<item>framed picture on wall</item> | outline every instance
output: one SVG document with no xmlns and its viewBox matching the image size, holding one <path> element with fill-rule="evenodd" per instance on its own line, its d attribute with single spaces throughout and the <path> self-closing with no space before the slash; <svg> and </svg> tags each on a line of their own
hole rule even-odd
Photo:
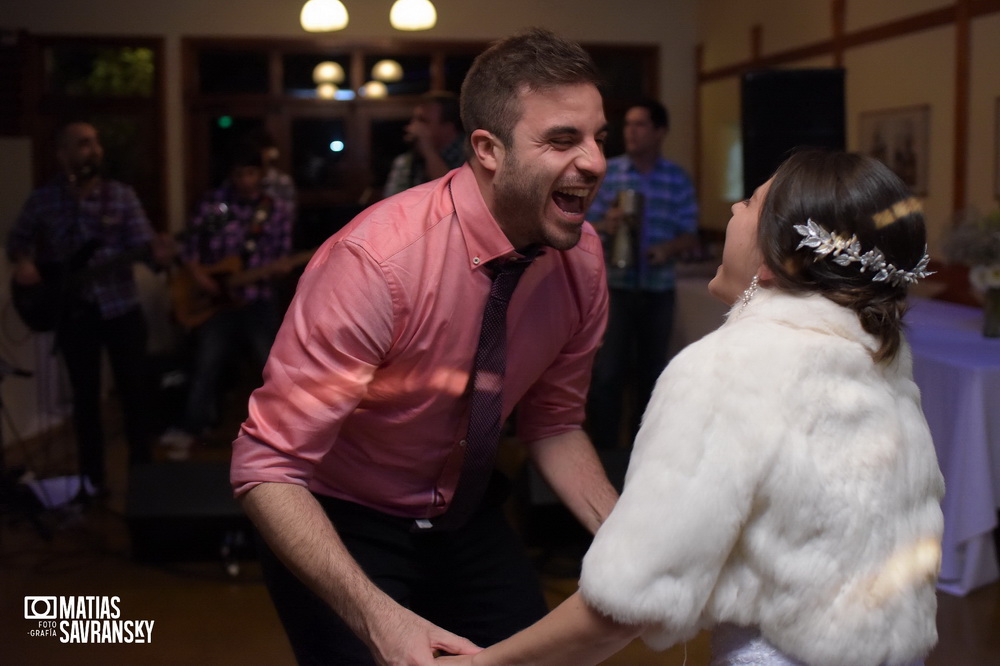
<svg viewBox="0 0 1000 666">
<path fill-rule="evenodd" d="M 865 112 L 860 114 L 860 151 L 877 158 L 890 168 L 918 195 L 922 196 L 928 193 L 930 121 L 930 107 L 925 105 Z"/>
</svg>

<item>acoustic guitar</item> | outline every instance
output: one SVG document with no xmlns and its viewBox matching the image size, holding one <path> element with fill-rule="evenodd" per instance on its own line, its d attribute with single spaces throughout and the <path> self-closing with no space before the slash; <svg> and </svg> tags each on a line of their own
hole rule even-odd
<svg viewBox="0 0 1000 666">
<path fill-rule="evenodd" d="M 96 264 L 87 265 L 102 243 L 96 239 L 86 244 L 67 261 L 58 263 L 38 263 L 37 267 L 42 279 L 38 283 L 27 285 L 19 283 L 12 277 L 10 283 L 12 303 L 15 310 L 29 329 L 35 332 L 46 332 L 55 330 L 70 304 L 88 282 L 121 266 L 152 258 L 153 254 L 150 244 L 144 245 L 120 252 Z"/>
<path fill-rule="evenodd" d="M 216 295 L 208 292 L 198 283 L 188 268 L 183 267 L 172 276 L 170 287 L 170 293 L 175 320 L 186 328 L 191 329 L 202 324 L 222 309 L 239 305 L 239 299 L 234 296 L 235 289 L 263 280 L 273 279 L 279 272 L 279 267 L 295 268 L 306 264 L 316 251 L 312 249 L 299 252 L 261 266 L 248 269 L 243 269 L 243 262 L 239 256 L 233 255 L 201 268 L 220 286 L 220 293 Z"/>
</svg>

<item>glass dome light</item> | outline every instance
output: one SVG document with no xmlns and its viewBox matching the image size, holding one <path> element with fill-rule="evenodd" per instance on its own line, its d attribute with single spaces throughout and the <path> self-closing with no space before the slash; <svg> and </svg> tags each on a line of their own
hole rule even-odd
<svg viewBox="0 0 1000 666">
<path fill-rule="evenodd" d="M 393 28 L 404 31 L 415 31 L 431 29 L 436 24 L 437 14 L 434 5 L 428 0 L 396 0 L 390 11 L 390 22 Z"/>
<path fill-rule="evenodd" d="M 383 98 L 387 96 L 388 90 L 385 84 L 380 81 L 373 80 L 365 83 L 358 92 L 362 97 L 374 99 L 377 98 Z"/>
<path fill-rule="evenodd" d="M 314 68 L 312 75 L 314 83 L 318 84 L 325 83 L 342 84 L 345 78 L 345 73 L 342 66 L 338 63 L 333 61 L 326 61 L 318 63 Z"/>
<path fill-rule="evenodd" d="M 318 98 L 328 100 L 335 99 L 338 89 L 336 85 L 330 82 L 321 82 L 316 88 L 316 94 Z"/>
<path fill-rule="evenodd" d="M 300 21 L 302 28 L 308 32 L 326 32 L 340 30 L 347 26 L 349 18 L 346 8 L 340 0 L 308 0 L 304 5 L 300 13 Z"/>
<path fill-rule="evenodd" d="M 388 83 L 400 81 L 403 77 L 403 71 L 402 67 L 397 61 L 390 59 L 384 59 L 375 63 L 372 69 L 371 74 L 372 78 L 376 80 Z"/>
</svg>

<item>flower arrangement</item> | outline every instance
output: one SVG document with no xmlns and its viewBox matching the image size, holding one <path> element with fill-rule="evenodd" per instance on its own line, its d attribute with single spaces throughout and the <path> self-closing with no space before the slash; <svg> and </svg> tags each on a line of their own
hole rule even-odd
<svg viewBox="0 0 1000 666">
<path fill-rule="evenodd" d="M 969 280 L 974 289 L 982 296 L 984 312 L 983 331 L 984 336 L 1000 339 L 1000 208 L 983 217 L 970 217 L 954 228 L 946 241 L 945 250 L 951 261 L 969 266 Z"/>
<path fill-rule="evenodd" d="M 1000 208 L 985 216 L 970 217 L 953 229 L 945 244 L 945 250 L 950 261 L 970 266 L 969 281 L 975 289 L 981 292 L 1000 287 Z"/>
</svg>

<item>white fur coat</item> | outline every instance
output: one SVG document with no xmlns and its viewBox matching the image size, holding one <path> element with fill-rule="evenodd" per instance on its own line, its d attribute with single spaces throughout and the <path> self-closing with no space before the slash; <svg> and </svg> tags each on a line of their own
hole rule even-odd
<svg viewBox="0 0 1000 666">
<path fill-rule="evenodd" d="M 764 637 L 784 652 L 813 666 L 857 666 L 906 663 L 924 656 L 937 640 L 935 582 L 940 560 L 943 480 L 912 376 L 909 348 L 904 344 L 894 363 L 876 365 L 870 355 L 876 344 L 852 312 L 818 295 L 800 296 L 760 288 L 744 311 L 733 310 L 721 328 L 683 350 L 660 376 L 637 437 L 621 499 L 596 536 L 582 566 L 581 591 L 590 604 L 620 621 L 655 625 L 643 637 L 653 649 L 663 649 L 721 621 L 759 627 Z"/>
</svg>

